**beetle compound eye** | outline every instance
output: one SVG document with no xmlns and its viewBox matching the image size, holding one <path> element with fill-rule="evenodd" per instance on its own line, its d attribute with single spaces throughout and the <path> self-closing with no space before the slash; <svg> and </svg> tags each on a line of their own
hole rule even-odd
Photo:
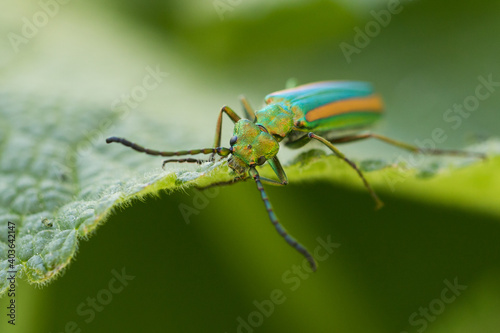
<svg viewBox="0 0 500 333">
<path fill-rule="evenodd" d="M 264 164 L 266 161 L 266 160 L 265 156 L 260 156 L 257 161 L 257 164 L 260 165 Z"/>
<path fill-rule="evenodd" d="M 230 140 L 230 145 L 232 146 L 236 143 L 237 139 L 237 136 L 233 136 Z"/>
</svg>

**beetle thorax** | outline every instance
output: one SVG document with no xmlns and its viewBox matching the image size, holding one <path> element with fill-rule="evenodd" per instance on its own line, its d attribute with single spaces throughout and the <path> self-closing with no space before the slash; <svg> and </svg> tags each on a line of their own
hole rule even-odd
<svg viewBox="0 0 500 333">
<path fill-rule="evenodd" d="M 276 140 L 280 141 L 288 135 L 293 129 L 294 124 L 293 119 L 294 118 L 292 112 L 290 112 L 288 107 L 283 107 L 278 104 L 271 104 L 260 110 L 255 113 L 256 119 L 255 123 L 264 127 L 270 134 L 274 136 Z"/>
</svg>

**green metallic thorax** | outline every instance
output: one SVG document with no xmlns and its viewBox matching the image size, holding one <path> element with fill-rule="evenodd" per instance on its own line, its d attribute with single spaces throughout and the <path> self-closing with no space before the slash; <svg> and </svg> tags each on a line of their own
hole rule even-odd
<svg viewBox="0 0 500 333">
<path fill-rule="evenodd" d="M 261 110 L 255 113 L 256 118 L 255 123 L 262 126 L 279 142 L 287 136 L 294 128 L 294 122 L 297 118 L 295 114 L 283 103 L 277 103 L 268 105 Z"/>
</svg>

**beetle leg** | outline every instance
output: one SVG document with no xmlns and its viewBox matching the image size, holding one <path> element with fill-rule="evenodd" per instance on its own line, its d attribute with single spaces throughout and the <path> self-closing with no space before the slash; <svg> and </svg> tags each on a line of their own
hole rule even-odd
<svg viewBox="0 0 500 333">
<path fill-rule="evenodd" d="M 343 137 L 332 139 L 334 140 L 328 140 L 332 143 L 344 143 L 356 141 L 365 139 L 369 138 L 373 138 L 387 143 L 394 146 L 410 151 L 414 153 L 420 153 L 434 155 L 449 155 L 454 156 L 475 157 L 483 159 L 486 159 L 486 155 L 481 153 L 471 152 L 456 150 L 434 149 L 419 148 L 419 147 L 399 141 L 389 138 L 385 136 L 372 133 L 363 134 Z"/>
<path fill-rule="evenodd" d="M 288 147 L 292 149 L 296 149 L 300 148 L 305 145 L 311 141 L 311 138 L 305 133 L 297 131 L 295 131 L 288 135 L 284 144 Z"/>
<path fill-rule="evenodd" d="M 235 184 L 239 182 L 245 181 L 250 177 L 237 177 L 231 180 L 213 183 L 209 185 L 205 186 L 195 186 L 196 189 L 200 190 L 204 190 L 217 186 L 222 186 L 231 185 Z"/>
<path fill-rule="evenodd" d="M 263 177 L 260 177 L 260 180 L 264 183 L 271 185 L 280 186 L 284 186 L 288 184 L 275 180 Z"/>
<path fill-rule="evenodd" d="M 256 183 L 262 199 L 264 203 L 270 219 L 272 223 L 275 227 L 278 233 L 284 238 L 286 242 L 304 256 L 308 261 L 313 271 L 316 271 L 317 267 L 316 261 L 309 251 L 292 236 L 288 233 L 286 229 L 281 225 L 277 217 L 272 208 L 271 204 L 263 187 L 260 176 L 255 168 L 250 168 L 249 175 L 253 178 Z"/>
<path fill-rule="evenodd" d="M 255 115 L 254 111 L 251 107 L 248 101 L 244 96 L 240 96 L 240 100 L 243 106 L 243 107 L 245 114 L 246 119 L 247 119 L 253 122 L 255 119 Z"/>
<path fill-rule="evenodd" d="M 353 162 L 346 158 L 344 154 L 338 150 L 335 146 L 326 139 L 311 132 L 308 135 L 310 138 L 315 139 L 326 145 L 336 155 L 343 160 L 358 173 L 359 176 L 362 180 L 365 186 L 376 203 L 376 209 L 383 207 L 383 202 L 379 198 L 370 185 L 359 168 Z"/>
<path fill-rule="evenodd" d="M 202 160 L 190 158 L 186 158 L 184 159 L 172 159 L 164 160 L 162 166 L 163 169 L 166 163 L 193 163 L 202 164 L 206 162 L 208 162 L 208 160 Z"/>
<path fill-rule="evenodd" d="M 227 106 L 223 106 L 220 111 L 217 121 L 216 128 L 216 132 L 215 136 L 214 147 L 220 147 L 221 138 L 222 124 L 223 113 L 226 113 L 234 123 L 235 123 L 241 119 L 241 117 L 234 112 L 231 108 Z M 212 155 L 213 159 L 214 155 Z"/>
<path fill-rule="evenodd" d="M 270 165 L 273 170 L 280 180 L 278 181 L 261 177 L 261 180 L 273 185 L 286 185 L 288 184 L 288 180 L 285 172 L 277 156 L 274 156 L 273 158 L 267 161 Z"/>
</svg>

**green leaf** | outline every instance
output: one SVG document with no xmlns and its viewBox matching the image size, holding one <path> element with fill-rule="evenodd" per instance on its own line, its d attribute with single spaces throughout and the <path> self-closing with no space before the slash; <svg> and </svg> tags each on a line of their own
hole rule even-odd
<svg viewBox="0 0 500 333">
<path fill-rule="evenodd" d="M 497 171 L 500 167 L 500 156 L 497 156 L 500 142 L 493 139 L 467 151 L 483 152 L 489 151 L 489 158 L 485 160 L 452 158 L 442 157 L 441 158 L 403 153 L 402 156 L 419 159 L 419 164 L 409 165 L 402 162 L 395 164 L 380 160 L 370 160 L 358 161 L 367 175 L 366 177 L 376 190 L 383 195 L 394 195 L 420 201 L 484 213 L 500 217 L 500 205 L 498 205 L 498 189 L 500 185 L 500 175 Z M 329 156 L 321 158 L 312 157 L 307 159 L 308 163 L 303 161 L 290 166 L 287 170 L 288 177 L 303 179 L 328 179 L 333 182 L 358 188 L 364 190 L 363 186 L 351 169 L 346 167 L 343 162 L 333 156 Z"/>
<path fill-rule="evenodd" d="M 4 293 L 8 287 L 8 271 L 18 271 L 19 276 L 25 276 L 29 282 L 42 284 L 56 277 L 70 262 L 76 253 L 79 240 L 88 238 L 113 210 L 122 205 L 128 204 L 132 199 L 140 199 L 147 195 L 157 194 L 159 190 L 181 189 L 190 184 L 202 184 L 207 179 L 221 181 L 227 179 L 222 171 L 218 177 L 213 171 L 221 163 L 207 164 L 189 172 L 182 170 L 176 172 L 165 171 L 160 168 L 150 169 L 144 175 L 133 171 L 134 152 L 127 150 L 124 155 L 122 147 L 105 146 L 103 134 L 119 118 L 120 114 L 102 109 L 79 107 L 57 100 L 45 104 L 42 111 L 30 96 L 15 97 L 5 94 L 0 97 L 0 116 L 2 120 L 0 194 L 0 229 L 5 232 L 9 221 L 15 223 L 16 237 L 15 242 L 16 258 L 15 267 L 9 266 L 8 255 L 9 245 L 6 232 L 0 233 L 0 292 Z"/>
</svg>

